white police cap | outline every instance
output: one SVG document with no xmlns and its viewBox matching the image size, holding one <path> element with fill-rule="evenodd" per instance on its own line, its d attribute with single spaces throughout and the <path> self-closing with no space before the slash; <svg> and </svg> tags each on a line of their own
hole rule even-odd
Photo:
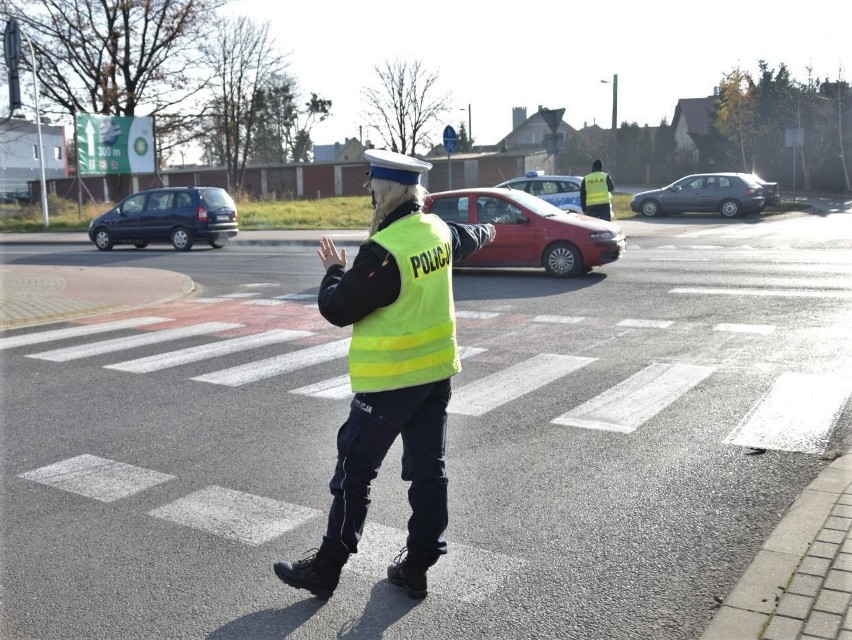
<svg viewBox="0 0 852 640">
<path fill-rule="evenodd" d="M 422 160 L 387 150 L 370 149 L 365 151 L 364 155 L 371 165 L 370 171 L 371 177 L 389 180 L 405 184 L 419 184 L 422 173 L 431 169 L 433 165 Z"/>
</svg>

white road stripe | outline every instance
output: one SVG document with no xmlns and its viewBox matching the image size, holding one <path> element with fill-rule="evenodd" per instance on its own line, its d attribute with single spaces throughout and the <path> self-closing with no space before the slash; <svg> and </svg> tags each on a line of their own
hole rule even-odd
<svg viewBox="0 0 852 640">
<path fill-rule="evenodd" d="M 318 296 L 315 294 L 286 294 L 279 296 L 275 296 L 276 299 L 287 300 L 315 300 Z"/>
<path fill-rule="evenodd" d="M 0 350 L 4 349 L 30 345 L 70 338 L 89 335 L 171 321 L 171 318 L 151 317 L 139 317 L 124 320 L 87 325 L 76 326 L 67 328 L 31 333 L 4 338 L 0 338 Z"/>
<path fill-rule="evenodd" d="M 234 338 L 212 343 L 127 361 L 105 366 L 104 368 L 136 373 L 145 373 L 155 371 L 251 349 L 313 335 L 307 331 L 273 330 L 266 332 Z"/>
<path fill-rule="evenodd" d="M 713 327 L 713 331 L 723 331 L 741 333 L 753 333 L 757 334 L 768 335 L 774 332 L 776 327 L 772 325 L 740 324 L 720 323 Z"/>
<path fill-rule="evenodd" d="M 503 370 L 487 376 L 454 391 L 448 410 L 452 413 L 467 415 L 479 416 L 499 406 L 524 395 L 589 364 L 597 359 L 592 358 L 552 354 L 540 354 Z"/>
<path fill-rule="evenodd" d="M 267 306 L 275 306 L 287 304 L 287 301 L 275 299 L 267 299 L 263 298 L 259 299 L 248 300 L 242 303 L 246 305 Z"/>
<path fill-rule="evenodd" d="M 716 235 L 738 235 L 744 233 L 745 226 L 740 225 L 738 226 L 727 226 L 710 228 L 698 231 L 676 234 L 675 237 L 682 238 L 695 238 Z M 763 234 L 765 230 L 763 225 L 760 225 L 760 230 Z"/>
<path fill-rule="evenodd" d="M 492 319 L 501 315 L 503 315 L 499 312 L 489 312 L 467 311 L 455 311 L 456 318 L 473 319 Z"/>
<path fill-rule="evenodd" d="M 345 374 L 295 389 L 290 391 L 290 393 L 315 397 L 331 399 L 344 399 L 354 394 L 352 393 L 349 374 Z"/>
<path fill-rule="evenodd" d="M 783 373 L 778 378 L 768 393 L 733 432 L 725 439 L 726 443 L 750 447 L 809 453 L 823 453 L 827 448 L 831 431 L 837 421 L 852 390 L 852 377 L 812 374 Z"/>
<path fill-rule="evenodd" d="M 234 367 L 192 378 L 193 380 L 234 387 L 289 372 L 298 369 L 340 358 L 347 355 L 351 337 L 341 340 L 316 346 L 235 367 Z"/>
<path fill-rule="evenodd" d="M 668 406 L 713 372 L 714 368 L 694 365 L 654 363 L 612 388 L 551 421 L 554 424 L 625 433 L 630 433 L 647 420 Z"/>
<path fill-rule="evenodd" d="M 217 296 L 224 299 L 237 298 L 249 298 L 261 295 L 259 292 L 237 292 L 235 293 L 225 294 Z"/>
<path fill-rule="evenodd" d="M 345 399 L 353 395 L 351 387 L 349 375 L 345 374 L 332 378 L 292 390 L 289 392 L 296 394 L 331 399 Z M 459 347 L 460 360 L 487 351 L 483 348 Z"/>
<path fill-rule="evenodd" d="M 559 316 L 551 315 L 539 315 L 532 318 L 532 322 L 562 324 L 569 324 L 578 323 L 584 320 L 584 317 Z"/>
<path fill-rule="evenodd" d="M 617 326 L 625 327 L 648 328 L 667 328 L 673 324 L 673 321 L 646 320 L 647 319 L 625 319 L 617 324 Z"/>
<path fill-rule="evenodd" d="M 310 520 L 324 514 L 318 510 L 217 486 L 209 486 L 149 512 L 151 516 L 173 522 L 177 524 L 223 537 L 227 539 L 252 545 L 259 545 L 290 531 Z"/>
<path fill-rule="evenodd" d="M 758 296 L 777 297 L 824 298 L 832 298 L 847 299 L 852 298 L 852 291 L 846 290 L 809 290 L 785 289 L 739 288 L 735 289 L 723 288 L 680 287 L 671 289 L 668 293 L 681 294 Z"/>
<path fill-rule="evenodd" d="M 527 560 L 482 550 L 452 541 L 449 544 L 450 552 L 439 560 L 429 571 L 429 594 L 442 596 L 453 602 L 458 601 L 475 604 L 488 601 L 514 572 L 524 571 Z M 386 576 L 388 567 L 405 545 L 408 532 L 367 521 L 358 549 L 358 553 L 351 556 L 344 569 L 374 579 Z"/>
<path fill-rule="evenodd" d="M 200 335 L 241 327 L 243 325 L 236 323 L 209 322 L 196 325 L 166 330 L 156 331 L 133 336 L 102 341 L 88 344 L 29 355 L 27 357 L 58 362 L 62 362 L 105 354 L 117 351 Z"/>
<path fill-rule="evenodd" d="M 87 454 L 78 456 L 19 475 L 19 477 L 104 502 L 112 502 L 173 479 L 174 476 Z"/>
</svg>

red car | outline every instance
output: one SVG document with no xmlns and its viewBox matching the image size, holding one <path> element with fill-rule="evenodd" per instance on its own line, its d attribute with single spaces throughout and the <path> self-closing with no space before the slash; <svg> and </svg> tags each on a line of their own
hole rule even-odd
<svg viewBox="0 0 852 640">
<path fill-rule="evenodd" d="M 493 223 L 497 230 L 496 241 L 453 266 L 486 267 L 542 267 L 552 276 L 573 277 L 619 259 L 626 248 L 626 238 L 618 224 L 575 213 L 566 212 L 536 196 L 517 190 L 505 188 L 480 188 L 449 191 L 429 194 L 423 209 L 449 222 L 474 223 Z"/>
</svg>

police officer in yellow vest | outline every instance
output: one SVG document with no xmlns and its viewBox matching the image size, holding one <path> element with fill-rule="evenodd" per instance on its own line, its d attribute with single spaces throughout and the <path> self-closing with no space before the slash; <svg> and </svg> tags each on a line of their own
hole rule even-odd
<svg viewBox="0 0 852 640">
<path fill-rule="evenodd" d="M 609 174 L 603 172 L 601 159 L 595 159 L 592 165 L 592 172 L 586 175 L 582 180 L 580 190 L 581 208 L 585 214 L 605 220 L 611 221 L 613 217 L 611 202 L 611 193 L 614 189 L 614 184 Z"/>
<path fill-rule="evenodd" d="M 445 467 L 447 409 L 451 394 L 451 377 L 461 370 L 456 334 L 451 264 L 494 240 L 495 226 L 446 223 L 436 216 L 421 211 L 427 192 L 420 184 L 421 174 L 432 167 L 425 161 L 381 149 L 364 152 L 371 165 L 368 183 L 375 206 L 370 239 L 362 244 L 350 270 L 346 271 L 346 250 L 338 250 L 330 238 L 322 238 L 318 253 L 326 270 L 318 298 L 319 312 L 336 326 L 354 325 L 348 361 L 353 397 L 348 418 L 337 434 L 338 457 L 330 488 L 333 498 L 325 534 L 318 552 L 294 563 L 274 562 L 275 575 L 287 584 L 326 600 L 332 595 L 348 556 L 357 552 L 370 502 L 370 486 L 396 437 L 402 435 L 402 479 L 411 483 L 407 494 L 411 508 L 406 546 L 388 569 L 388 579 L 415 599 L 427 596 L 426 570 L 448 551 L 444 533 L 448 524 L 448 480 Z"/>
</svg>

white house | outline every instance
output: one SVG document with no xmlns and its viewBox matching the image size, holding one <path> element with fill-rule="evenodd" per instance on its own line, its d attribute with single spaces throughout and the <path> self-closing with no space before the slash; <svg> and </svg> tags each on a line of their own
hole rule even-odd
<svg viewBox="0 0 852 640">
<path fill-rule="evenodd" d="M 38 127 L 34 122 L 13 118 L 0 124 L 0 194 L 28 194 L 28 181 L 37 181 L 41 179 L 39 153 Z M 45 179 L 67 178 L 65 127 L 42 124 L 41 128 L 45 173 Z"/>
</svg>

